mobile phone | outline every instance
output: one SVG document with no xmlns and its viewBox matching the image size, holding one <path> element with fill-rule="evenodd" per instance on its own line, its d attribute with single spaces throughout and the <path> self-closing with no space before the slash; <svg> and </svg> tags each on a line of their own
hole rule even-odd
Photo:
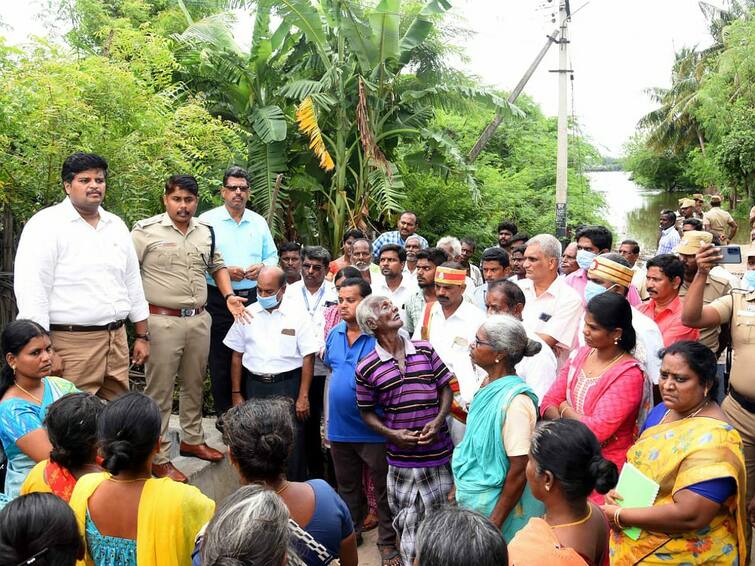
<svg viewBox="0 0 755 566">
<path fill-rule="evenodd" d="M 741 247 L 737 245 L 728 245 L 724 246 L 716 246 L 720 253 L 723 258 L 717 263 L 722 264 L 738 264 L 742 263 Z"/>
</svg>

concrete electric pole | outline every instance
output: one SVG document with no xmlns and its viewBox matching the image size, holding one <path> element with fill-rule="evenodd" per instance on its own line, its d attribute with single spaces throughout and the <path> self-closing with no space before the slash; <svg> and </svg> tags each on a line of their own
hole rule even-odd
<svg viewBox="0 0 755 566">
<path fill-rule="evenodd" d="M 568 106 L 567 97 L 568 75 L 573 71 L 568 68 L 568 31 L 567 27 L 570 14 L 569 0 L 561 0 L 559 8 L 560 23 L 559 46 L 559 69 L 555 72 L 559 73 L 559 105 L 557 139 L 558 143 L 556 181 L 556 237 L 562 239 L 566 237 L 567 219 L 568 159 L 568 134 L 567 111 Z"/>
</svg>

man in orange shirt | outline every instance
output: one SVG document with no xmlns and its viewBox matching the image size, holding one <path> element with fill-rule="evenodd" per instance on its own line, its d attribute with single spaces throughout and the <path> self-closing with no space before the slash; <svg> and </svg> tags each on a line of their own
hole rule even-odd
<svg viewBox="0 0 755 566">
<path fill-rule="evenodd" d="M 660 254 L 647 262 L 647 291 L 651 299 L 639 306 L 638 310 L 656 322 L 663 336 L 664 346 L 683 340 L 697 340 L 699 336 L 699 330 L 685 326 L 681 321 L 682 303 L 679 297 L 679 290 L 682 284 L 684 273 L 684 266 L 680 259 L 671 254 Z"/>
</svg>

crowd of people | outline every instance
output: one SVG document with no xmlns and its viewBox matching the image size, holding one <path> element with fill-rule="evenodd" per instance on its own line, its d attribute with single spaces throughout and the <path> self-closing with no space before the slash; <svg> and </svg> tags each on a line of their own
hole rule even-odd
<svg viewBox="0 0 755 566">
<path fill-rule="evenodd" d="M 644 261 L 636 240 L 615 241 L 607 226 L 582 226 L 568 243 L 548 234 L 525 235 L 511 220 L 499 223 L 496 245 L 478 250 L 475 240 L 448 235 L 430 246 L 413 211 L 400 214 L 397 228 L 373 239 L 360 227 L 345 230 L 339 258 L 321 246 L 275 241 L 264 219 L 247 208 L 249 177 L 239 166 L 226 170 L 220 190 L 223 204 L 198 216 L 199 190 L 192 175 L 173 175 L 165 183 L 162 214 L 137 222 L 130 232 L 121 219 L 103 209 L 109 164 L 96 154 L 75 153 L 62 163 L 63 201 L 36 213 L 23 228 L 15 261 L 15 291 L 19 314 L 2 332 L 3 367 L 0 373 L 0 441 L 3 451 L 0 542 L 1 564 L 180 565 L 358 564 L 364 532 L 375 529 L 383 566 L 502 565 L 746 564 L 749 559 L 751 517 L 755 521 L 755 386 L 747 369 L 755 360 L 755 247 L 746 251 L 747 269 L 741 279 L 720 266 L 720 244 L 730 242 L 738 226 L 720 206 L 720 196 L 695 195 L 660 213 L 658 253 Z M 212 462 L 230 461 L 242 487 L 223 501 L 214 501 L 198 490 L 170 457 L 175 453 Z M 659 486 L 656 497 L 640 506 L 616 486 L 627 468 Z M 206 372 L 225 451 L 207 445 L 201 424 Z M 177 385 L 180 445 L 171 448 L 169 429 Z M 146 388 L 130 392 L 130 364 L 145 366 Z"/>
</svg>

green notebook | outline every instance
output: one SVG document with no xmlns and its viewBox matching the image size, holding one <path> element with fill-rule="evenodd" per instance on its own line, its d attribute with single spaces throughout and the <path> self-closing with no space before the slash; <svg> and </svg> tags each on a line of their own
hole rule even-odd
<svg viewBox="0 0 755 566">
<path fill-rule="evenodd" d="M 622 496 L 623 500 L 618 503 L 622 508 L 639 508 L 652 506 L 657 496 L 660 485 L 646 476 L 630 463 L 626 463 L 623 467 L 615 490 Z M 636 527 L 623 528 L 623 532 L 634 541 L 638 540 L 641 533 L 641 529 Z"/>
</svg>

